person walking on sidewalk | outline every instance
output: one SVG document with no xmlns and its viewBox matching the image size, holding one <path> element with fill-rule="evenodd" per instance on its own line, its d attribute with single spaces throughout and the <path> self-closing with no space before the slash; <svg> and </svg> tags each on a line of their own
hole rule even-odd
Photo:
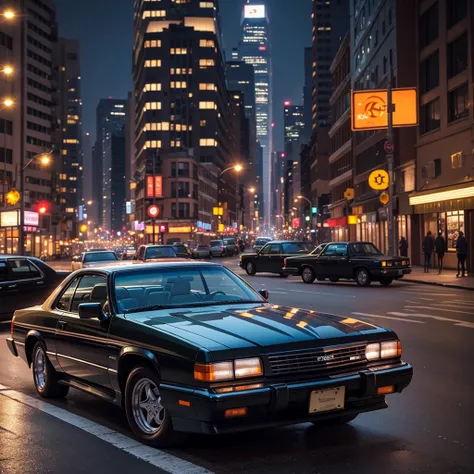
<svg viewBox="0 0 474 474">
<path fill-rule="evenodd" d="M 433 239 L 431 231 L 428 231 L 423 241 L 422 246 L 423 251 L 424 255 L 424 272 L 427 273 L 429 272 L 431 257 L 434 250 L 434 239 Z"/>
<path fill-rule="evenodd" d="M 399 242 L 399 252 L 400 256 L 404 257 L 408 257 L 408 243 L 405 237 L 402 236 Z"/>
<path fill-rule="evenodd" d="M 446 243 L 444 238 L 440 230 L 437 237 L 435 241 L 435 250 L 437 255 L 439 274 L 441 274 L 443 270 L 443 261 L 445 253 L 446 247 Z"/>
<path fill-rule="evenodd" d="M 458 272 L 456 277 L 465 277 L 466 272 L 465 263 L 467 256 L 467 241 L 462 231 L 460 231 L 459 236 L 456 242 L 456 250 L 458 261 Z"/>
</svg>

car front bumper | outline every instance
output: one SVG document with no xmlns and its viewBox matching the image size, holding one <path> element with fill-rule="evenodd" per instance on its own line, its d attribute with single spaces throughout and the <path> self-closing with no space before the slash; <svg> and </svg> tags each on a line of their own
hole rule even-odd
<svg viewBox="0 0 474 474">
<path fill-rule="evenodd" d="M 285 266 L 281 269 L 284 274 L 297 276 L 298 274 L 299 276 L 299 269 L 296 267 L 289 267 Z"/>
<path fill-rule="evenodd" d="M 373 280 L 374 279 L 385 278 L 392 278 L 396 279 L 404 277 L 403 276 L 411 273 L 411 268 L 389 268 L 385 267 L 380 270 L 374 271 L 376 272 L 372 272 L 371 271 Z"/>
<path fill-rule="evenodd" d="M 160 385 L 160 391 L 163 401 L 173 420 L 173 427 L 178 431 L 209 434 L 222 434 L 282 425 L 319 421 L 386 408 L 385 396 L 376 394 L 379 387 L 394 385 L 395 392 L 399 393 L 408 386 L 412 378 L 413 370 L 405 361 L 373 369 L 366 369 L 326 379 L 300 382 L 265 384 L 260 388 L 238 392 L 216 393 L 212 390 L 186 388 L 164 383 Z M 309 414 L 309 402 L 312 391 L 345 386 L 345 408 L 318 414 Z M 224 415 L 226 409 L 247 408 L 247 415 L 238 418 L 226 419 Z"/>
</svg>

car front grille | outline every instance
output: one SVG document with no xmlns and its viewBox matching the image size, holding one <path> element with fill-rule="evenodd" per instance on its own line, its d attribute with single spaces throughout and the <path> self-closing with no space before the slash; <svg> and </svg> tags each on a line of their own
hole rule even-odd
<svg viewBox="0 0 474 474">
<path fill-rule="evenodd" d="M 366 364 L 365 349 L 365 344 L 358 345 L 339 347 L 331 347 L 315 350 L 301 351 L 273 354 L 267 356 L 270 371 L 272 376 L 291 374 L 315 372 L 327 372 L 336 369 Z"/>
</svg>

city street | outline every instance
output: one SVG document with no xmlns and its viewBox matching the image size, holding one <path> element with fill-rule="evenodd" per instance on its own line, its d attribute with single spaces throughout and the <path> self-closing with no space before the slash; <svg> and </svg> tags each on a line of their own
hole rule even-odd
<svg viewBox="0 0 474 474">
<path fill-rule="evenodd" d="M 376 284 L 363 289 L 352 283 L 316 283 L 306 286 L 298 276 L 285 279 L 270 275 L 245 276 L 236 259 L 220 260 L 258 289 L 268 289 L 271 303 L 305 308 L 357 318 L 394 329 L 402 341 L 404 356 L 414 367 L 413 381 L 404 393 L 388 396 L 389 409 L 361 415 L 349 425 L 328 427 L 305 424 L 214 438 L 190 436 L 179 449 L 161 451 L 148 448 L 133 440 L 124 416 L 118 408 L 73 390 L 63 401 L 40 401 L 34 389 L 31 373 L 22 361 L 11 356 L 4 341 L 9 333 L 9 323 L 0 328 L 0 474 L 103 472 L 128 473 L 170 472 L 177 473 L 342 473 L 474 473 L 474 410 L 472 402 L 474 387 L 471 363 L 474 358 L 474 292 L 401 282 L 386 287 Z"/>
</svg>

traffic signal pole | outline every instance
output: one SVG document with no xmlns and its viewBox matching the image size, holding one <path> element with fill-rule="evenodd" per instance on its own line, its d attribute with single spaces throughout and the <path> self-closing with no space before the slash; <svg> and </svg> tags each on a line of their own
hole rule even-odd
<svg viewBox="0 0 474 474">
<path fill-rule="evenodd" d="M 389 184 L 388 192 L 389 196 L 389 201 L 387 207 L 388 235 L 389 239 L 388 246 L 388 254 L 392 256 L 396 255 L 396 250 L 397 246 L 396 241 L 396 236 L 394 218 L 394 209 L 393 205 L 394 187 L 394 172 L 393 135 L 393 115 L 392 92 L 393 72 L 391 64 L 389 70 L 389 77 L 387 90 L 388 114 L 388 118 L 387 141 L 392 144 L 392 151 L 386 154 L 387 164 L 388 164 Z"/>
</svg>

